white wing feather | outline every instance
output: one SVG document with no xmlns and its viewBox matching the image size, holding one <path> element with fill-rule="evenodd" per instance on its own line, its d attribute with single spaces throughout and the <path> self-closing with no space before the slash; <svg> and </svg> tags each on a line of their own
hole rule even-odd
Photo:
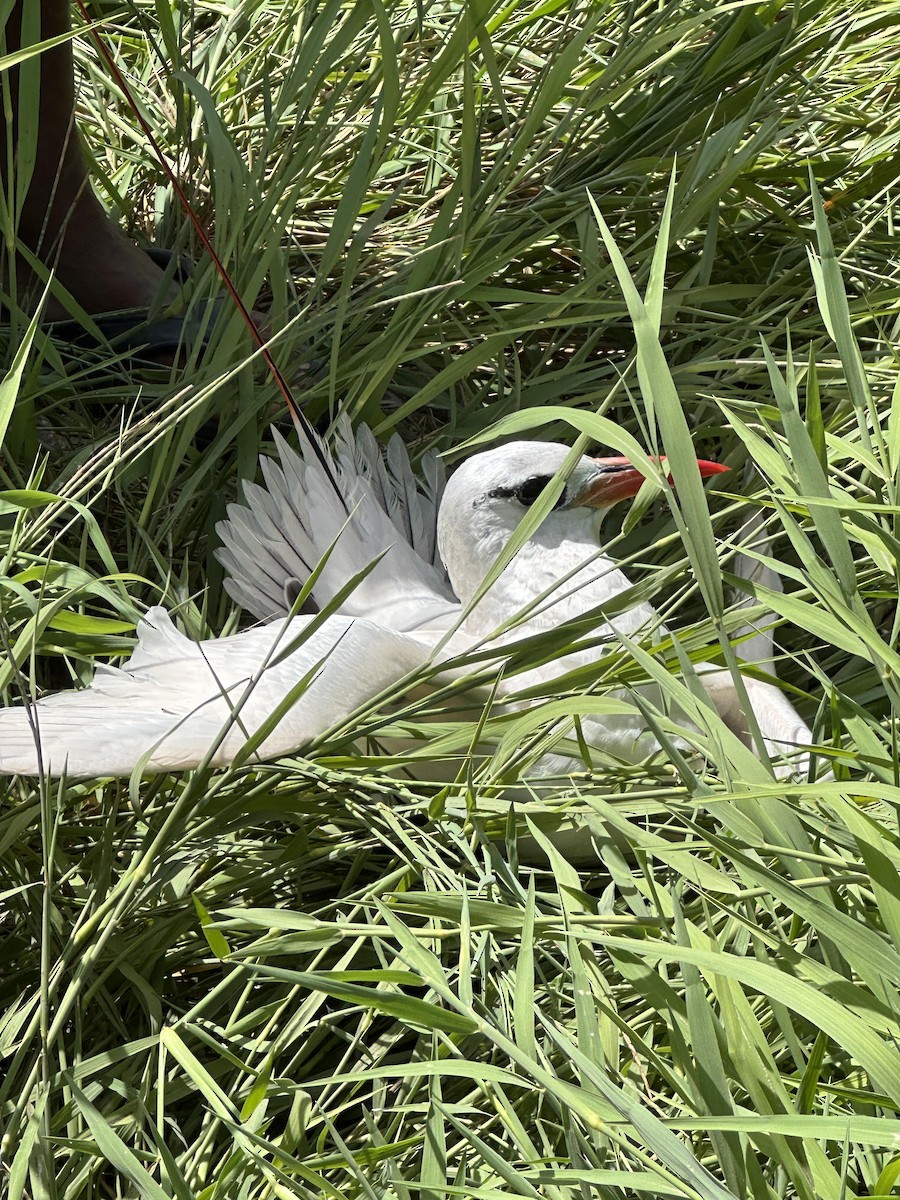
<svg viewBox="0 0 900 1200">
<path fill-rule="evenodd" d="M 364 616 L 388 628 L 402 630 L 450 626 L 460 610 L 444 573 L 419 553 L 406 534 L 409 529 L 433 557 L 434 527 L 417 537 L 432 502 L 428 497 L 419 510 L 413 475 L 407 459 L 404 468 L 396 450 L 393 458 L 403 479 L 402 496 L 392 482 L 371 434 L 355 443 L 345 428 L 339 442 L 340 457 L 329 457 L 332 479 L 301 434 L 302 458 L 275 432 L 280 465 L 263 458 L 264 488 L 245 484 L 245 505 L 229 505 L 228 519 L 217 526 L 224 546 L 216 552 L 227 573 L 225 587 L 231 597 L 262 619 L 288 612 L 291 589 L 306 582 L 316 564 L 332 550 L 312 593 L 317 607 L 325 607 L 352 577 L 373 567 L 341 607 L 341 613 Z M 406 505 L 411 503 L 416 511 L 407 514 Z"/>
<path fill-rule="evenodd" d="M 73 778 L 129 774 L 143 758 L 148 772 L 196 768 L 216 745 L 208 761 L 215 766 L 227 765 L 306 677 L 310 679 L 298 698 L 258 748 L 254 758 L 268 759 L 292 753 L 339 722 L 427 659 L 428 643 L 360 619 L 332 616 L 310 633 L 310 616 L 283 620 L 227 638 L 193 642 L 176 630 L 165 608 L 152 608 L 138 627 L 139 644 L 124 668 L 98 667 L 90 688 L 56 694 L 31 705 L 0 709 L 0 774 L 66 773 Z"/>
<path fill-rule="evenodd" d="M 743 685 L 768 755 L 772 761 L 776 778 L 785 778 L 793 774 L 807 775 L 810 758 L 806 749 L 813 741 L 812 732 L 797 712 L 790 700 L 773 684 L 742 676 Z M 728 671 L 711 667 L 704 672 L 702 663 L 698 668 L 698 674 L 717 712 L 727 726 L 751 749 L 755 749 L 746 712 L 743 707 L 734 680 Z"/>
<path fill-rule="evenodd" d="M 369 483 L 374 499 L 391 520 L 397 530 L 423 560 L 437 569 L 442 580 L 446 580 L 446 573 L 438 560 L 436 540 L 437 511 L 446 481 L 446 475 L 441 461 L 432 451 L 423 455 L 419 465 L 420 476 L 413 471 L 405 444 L 396 432 L 388 442 L 384 452 L 368 426 L 360 426 L 354 435 L 349 418 L 342 414 L 335 426 L 335 458 L 346 475 L 359 475 Z"/>
<path fill-rule="evenodd" d="M 811 757 L 803 748 L 813 743 L 813 734 L 787 697 L 773 684 L 743 676 L 743 685 L 767 752 L 773 762 L 776 777 L 783 778 L 795 773 L 807 775 Z M 731 730 L 752 747 L 749 723 L 730 672 L 713 668 L 700 677 L 719 714 Z M 774 616 L 770 614 L 736 631 L 735 638 L 744 637 L 737 648 L 741 658 L 773 676 L 777 675 L 773 627 Z M 780 576 L 767 562 L 753 555 L 741 551 L 735 562 L 735 574 L 754 587 L 777 593 L 783 590 Z M 764 513 L 756 512 L 740 531 L 742 545 L 758 554 L 769 554 L 772 539 L 766 534 Z M 738 605 L 749 607 L 757 602 L 754 596 L 740 594 Z"/>
</svg>

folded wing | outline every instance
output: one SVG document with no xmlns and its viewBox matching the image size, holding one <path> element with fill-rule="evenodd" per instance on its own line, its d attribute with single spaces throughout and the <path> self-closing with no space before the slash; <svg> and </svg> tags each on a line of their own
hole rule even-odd
<svg viewBox="0 0 900 1200">
<path fill-rule="evenodd" d="M 149 772 L 188 769 L 202 764 L 228 765 L 276 712 L 284 713 L 254 752 L 253 758 L 270 759 L 297 751 L 426 661 L 429 644 L 358 618 L 332 616 L 317 626 L 313 617 L 286 619 L 227 638 L 194 642 L 177 631 L 165 609 L 153 608 L 138 627 L 139 644 L 124 668 L 98 667 L 90 688 L 56 694 L 33 704 L 0 710 L 0 774 L 68 774 L 71 778 L 130 774 L 139 763 Z"/>
</svg>

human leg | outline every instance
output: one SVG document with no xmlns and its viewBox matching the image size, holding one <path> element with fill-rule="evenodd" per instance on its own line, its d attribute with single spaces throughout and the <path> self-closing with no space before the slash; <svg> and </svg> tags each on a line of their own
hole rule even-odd
<svg viewBox="0 0 900 1200">
<path fill-rule="evenodd" d="M 18 219 L 18 236 L 25 247 L 45 266 L 54 268 L 59 282 L 86 311 L 92 314 L 124 309 L 147 307 L 157 296 L 162 272 L 110 219 L 92 190 L 74 119 L 75 85 L 71 42 L 67 42 L 40 54 L 40 95 L 34 165 Z M 40 41 L 66 34 L 70 24 L 69 0 L 40 0 Z M 17 292 L 26 309 L 35 303 L 40 286 L 21 258 L 16 263 Z M 8 52 L 21 46 L 23 9 L 34 0 L 18 0 L 6 25 L 6 47 Z M 3 115 L 12 122 L 15 170 L 16 131 L 20 121 L 19 69 L 12 69 L 10 81 L 11 111 Z M 51 298 L 44 315 L 52 319 L 66 315 L 62 304 Z M 0 175 L 10 193 L 5 151 L 0 153 Z M 26 27 L 26 40 L 32 41 Z"/>
</svg>

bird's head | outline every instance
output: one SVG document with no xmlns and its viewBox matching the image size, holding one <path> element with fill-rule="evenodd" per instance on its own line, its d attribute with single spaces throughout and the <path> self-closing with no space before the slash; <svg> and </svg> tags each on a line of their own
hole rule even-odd
<svg viewBox="0 0 900 1200">
<path fill-rule="evenodd" d="M 459 595 L 458 582 L 475 568 L 478 559 L 485 570 L 504 547 L 526 513 L 565 464 L 571 449 L 561 444 L 531 441 L 510 443 L 476 454 L 463 462 L 451 476 L 442 499 L 438 520 L 439 551 Z M 561 494 L 541 525 L 541 541 L 549 545 L 596 530 L 596 513 L 637 494 L 645 477 L 627 458 L 583 456 L 569 472 Z M 697 460 L 703 479 L 728 469 L 720 464 Z"/>
</svg>

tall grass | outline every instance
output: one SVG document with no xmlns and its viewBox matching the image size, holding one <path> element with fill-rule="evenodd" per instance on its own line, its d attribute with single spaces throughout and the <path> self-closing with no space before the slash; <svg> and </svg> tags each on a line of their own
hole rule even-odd
<svg viewBox="0 0 900 1200">
<path fill-rule="evenodd" d="M 131 782 L 8 784 L 0 808 L 0 1114 L 3 1191 L 22 1197 L 353 1197 L 430 1200 L 454 1196 L 870 1199 L 897 1193 L 900 1106 L 897 593 L 900 391 L 896 386 L 896 3 L 573 3 L 171 4 L 112 1 L 96 6 L 104 37 L 246 304 L 269 308 L 274 354 L 309 418 L 323 424 L 338 411 L 441 451 L 513 431 L 550 438 L 599 433 L 603 416 L 670 460 L 680 488 L 605 531 L 640 595 L 656 602 L 676 635 L 606 655 L 597 673 L 567 678 L 525 715 L 471 719 L 403 699 L 319 741 L 308 759 Z M 234 315 L 217 327 L 209 354 L 183 369 L 134 372 L 105 354 L 67 351 L 12 305 L 0 392 L 3 684 L 9 697 L 87 679 L 94 659 L 124 652 L 141 607 L 163 599 L 193 635 L 237 627 L 212 555 L 213 526 L 285 409 Z M 689 660 L 732 657 L 728 635 L 774 611 L 781 679 L 813 729 L 833 782 L 782 782 L 730 740 L 693 691 Z M 91 40 L 78 36 L 79 115 L 102 198 L 136 236 L 197 255 L 190 226 Z M 571 713 L 649 675 L 698 721 L 704 752 L 631 768 L 597 758 L 581 763 Z M 783 594 L 757 588 L 747 609 L 730 599 L 737 531 L 754 509 L 764 514 Z M 571 777 L 509 792 L 518 765 L 565 739 L 577 757 Z M 705 496 L 687 472 L 691 445 L 731 465 L 728 490 Z M 417 767 L 378 755 L 379 740 L 398 729 L 416 741 Z M 190 288 L 197 299 L 219 289 L 210 265 L 199 259 Z"/>
</svg>

